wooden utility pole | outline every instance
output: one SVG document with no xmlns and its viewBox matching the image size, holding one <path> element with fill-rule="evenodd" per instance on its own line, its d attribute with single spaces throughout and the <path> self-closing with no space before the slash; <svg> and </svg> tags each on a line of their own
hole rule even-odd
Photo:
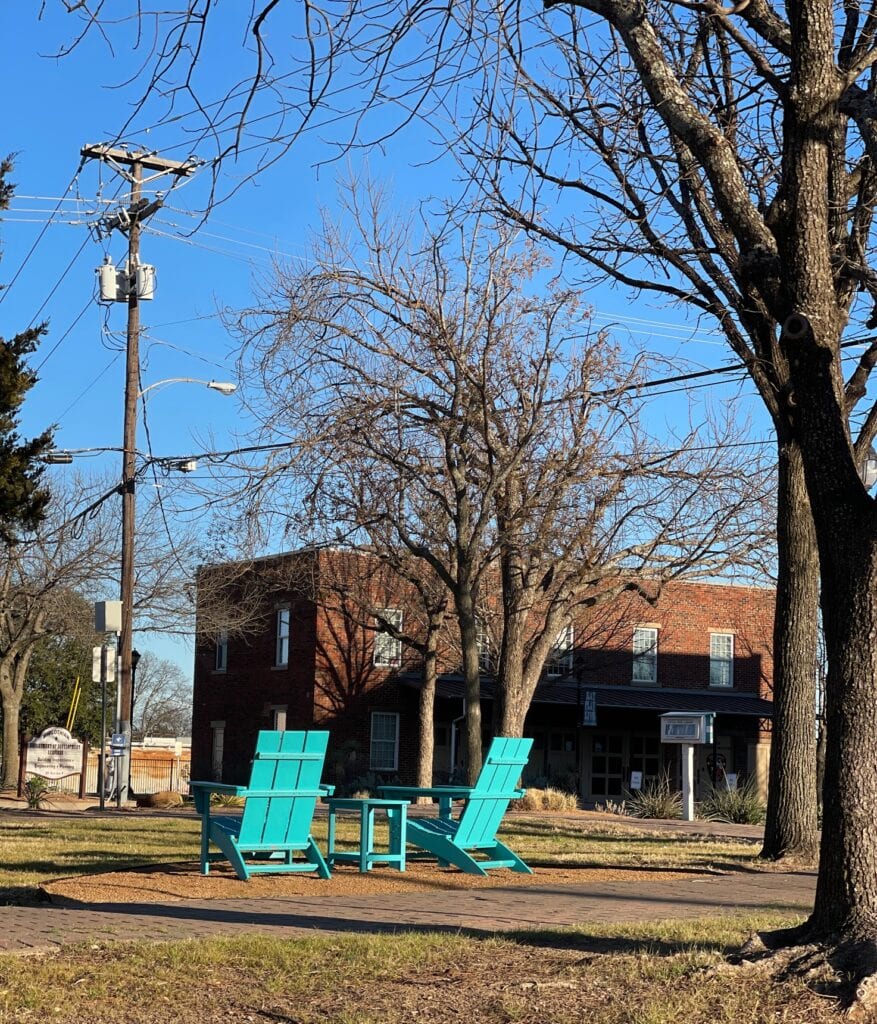
<svg viewBox="0 0 877 1024">
<path fill-rule="evenodd" d="M 121 554 L 120 593 L 122 620 L 119 638 L 119 717 L 115 731 L 125 736 L 123 753 L 119 761 L 118 795 L 120 803 L 127 800 L 130 780 L 131 717 L 133 697 L 132 661 L 135 546 L 136 415 L 140 389 L 140 370 L 139 351 L 140 323 L 138 273 L 140 266 L 141 224 L 161 206 L 160 200 L 146 202 L 143 197 L 144 171 L 154 172 L 148 180 L 171 174 L 179 177 L 191 175 L 196 169 L 196 163 L 165 160 L 151 153 L 99 144 L 82 146 L 81 157 L 89 159 L 99 159 L 111 165 L 131 183 L 130 199 L 124 217 L 114 218 L 111 224 L 128 235 L 128 273 L 126 360 L 123 430 Z"/>
</svg>

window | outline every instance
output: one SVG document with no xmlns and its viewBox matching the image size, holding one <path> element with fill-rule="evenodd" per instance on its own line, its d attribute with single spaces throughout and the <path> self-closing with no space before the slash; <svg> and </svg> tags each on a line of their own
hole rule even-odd
<svg viewBox="0 0 877 1024">
<path fill-rule="evenodd" d="M 571 622 L 562 629 L 550 651 L 546 663 L 546 676 L 551 677 L 556 677 L 564 675 L 572 671 L 573 667 L 573 642 L 574 634 Z"/>
<path fill-rule="evenodd" d="M 633 635 L 633 664 L 632 681 L 642 683 L 657 683 L 657 655 L 658 629 L 653 627 L 635 627 Z"/>
<path fill-rule="evenodd" d="M 381 628 L 381 621 L 389 623 L 397 630 L 402 630 L 402 611 L 398 609 L 385 608 L 380 610 L 379 617 L 376 617 L 377 629 L 375 634 L 373 663 L 377 666 L 388 667 L 395 667 L 401 664 L 402 642 Z"/>
<path fill-rule="evenodd" d="M 211 755 L 211 772 L 214 781 L 221 781 L 222 776 L 224 749 L 224 739 L 225 721 L 211 721 L 212 736 Z"/>
<path fill-rule="evenodd" d="M 479 618 L 477 621 L 477 627 L 476 640 L 478 649 L 479 665 L 479 670 L 483 673 L 492 673 L 491 638 L 485 621 Z"/>
<path fill-rule="evenodd" d="M 272 729 L 276 731 L 285 731 L 287 727 L 287 705 L 280 706 L 271 706 L 272 718 Z"/>
<path fill-rule="evenodd" d="M 276 615 L 275 650 L 275 667 L 284 667 L 288 665 L 289 661 L 290 629 L 290 607 L 277 608 Z"/>
<path fill-rule="evenodd" d="M 224 672 L 227 670 L 228 658 L 228 643 L 226 631 L 221 631 L 216 638 L 215 649 L 215 663 L 214 670 L 217 672 Z"/>
<path fill-rule="evenodd" d="M 710 686 L 721 687 L 733 687 L 734 635 L 729 633 L 711 633 L 710 638 L 710 675 L 709 680 Z"/>
<path fill-rule="evenodd" d="M 398 767 L 399 713 L 373 712 L 371 716 L 370 761 L 370 769 L 377 771 L 396 771 Z"/>
</svg>

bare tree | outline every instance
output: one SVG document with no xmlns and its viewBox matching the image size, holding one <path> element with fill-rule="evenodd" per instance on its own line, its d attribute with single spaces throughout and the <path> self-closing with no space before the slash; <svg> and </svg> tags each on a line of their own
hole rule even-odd
<svg viewBox="0 0 877 1024">
<path fill-rule="evenodd" d="M 348 537 L 422 563 L 451 593 L 459 630 L 466 691 L 470 774 L 480 769 L 479 606 L 485 599 L 485 576 L 499 560 L 503 612 L 495 724 L 503 735 L 519 735 L 538 680 L 559 633 L 578 605 L 607 602 L 648 575 L 647 591 L 656 598 L 661 581 L 695 569 L 714 573 L 751 545 L 752 518 L 763 486 L 748 454 L 749 479 L 731 459 L 727 436 L 707 445 L 696 431 L 677 440 L 670 451 L 654 442 L 637 421 L 638 370 L 623 369 L 619 354 L 603 336 L 590 337 L 578 296 L 546 279 L 540 255 L 504 232 L 446 222 L 437 230 L 385 215 L 386 199 L 373 189 L 353 204 L 350 236 L 328 224 L 307 272 L 280 271 L 272 295 L 239 322 L 249 364 L 263 393 L 257 411 L 272 431 L 297 439 L 296 480 L 308 478 L 311 525 L 325 536 L 342 528 Z"/>
<path fill-rule="evenodd" d="M 106 502 L 98 506 L 92 518 L 70 520 L 69 510 L 74 495 L 79 496 L 87 490 L 81 481 L 67 489 L 57 486 L 43 521 L 32 535 L 0 546 L 0 696 L 3 723 L 2 788 L 13 788 L 17 785 L 18 765 L 19 715 L 32 653 L 41 638 L 51 635 L 76 636 L 82 629 L 81 603 L 70 596 L 74 593 L 105 592 L 114 570 L 118 530 Z"/>
<path fill-rule="evenodd" d="M 187 736 L 191 730 L 192 702 L 192 681 L 177 664 L 169 660 L 161 658 L 150 652 L 144 652 L 137 666 L 132 705 L 132 720 L 134 733 L 141 739 L 146 736 Z"/>
</svg>

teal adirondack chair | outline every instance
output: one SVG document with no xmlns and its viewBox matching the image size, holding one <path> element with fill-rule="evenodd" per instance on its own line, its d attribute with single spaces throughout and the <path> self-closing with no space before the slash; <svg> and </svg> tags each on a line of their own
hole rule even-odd
<svg viewBox="0 0 877 1024">
<path fill-rule="evenodd" d="M 466 873 L 485 876 L 490 868 L 509 868 L 520 873 L 533 873 L 527 864 L 508 847 L 496 838 L 496 834 L 511 800 L 522 797 L 525 791 L 517 789 L 517 782 L 527 762 L 533 739 L 496 737 L 493 741 L 485 759 L 479 778 L 467 798 L 467 802 L 459 819 L 408 819 L 407 841 L 437 857 L 440 861 L 453 864 Z M 485 859 L 476 860 L 474 854 L 483 855 Z M 402 790 L 394 787 L 394 793 Z"/>
<path fill-rule="evenodd" d="M 330 878 L 330 871 L 310 832 L 316 801 L 328 791 L 320 783 L 329 735 L 326 731 L 260 731 L 258 736 L 249 785 L 245 787 L 213 782 L 194 782 L 190 784 L 196 807 L 202 818 L 201 847 L 201 872 L 207 876 L 211 860 L 227 859 L 239 878 L 246 881 L 251 874 L 314 871 L 321 877 Z M 241 817 L 211 816 L 210 793 L 223 793 L 243 797 L 245 801 Z M 221 850 L 220 854 L 208 852 L 211 842 Z M 304 853 L 304 860 L 293 859 L 296 852 Z"/>
</svg>

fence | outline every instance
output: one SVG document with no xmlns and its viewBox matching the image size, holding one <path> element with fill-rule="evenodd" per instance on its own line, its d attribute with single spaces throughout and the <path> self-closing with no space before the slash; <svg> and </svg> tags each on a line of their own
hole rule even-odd
<svg viewBox="0 0 877 1024">
<path fill-rule="evenodd" d="M 165 756 L 156 756 L 160 751 L 150 752 L 149 756 L 141 756 L 135 751 L 131 759 L 131 788 L 134 794 L 145 795 L 165 791 L 173 791 L 188 795 L 191 763 L 188 749 L 179 758 L 172 754 Z M 87 765 L 85 792 L 90 795 L 98 794 L 99 764 L 97 752 L 89 751 Z M 75 793 L 79 792 L 80 776 L 76 774 L 59 780 L 52 787 L 65 792 Z M 111 760 L 108 756 L 108 766 Z"/>
</svg>

